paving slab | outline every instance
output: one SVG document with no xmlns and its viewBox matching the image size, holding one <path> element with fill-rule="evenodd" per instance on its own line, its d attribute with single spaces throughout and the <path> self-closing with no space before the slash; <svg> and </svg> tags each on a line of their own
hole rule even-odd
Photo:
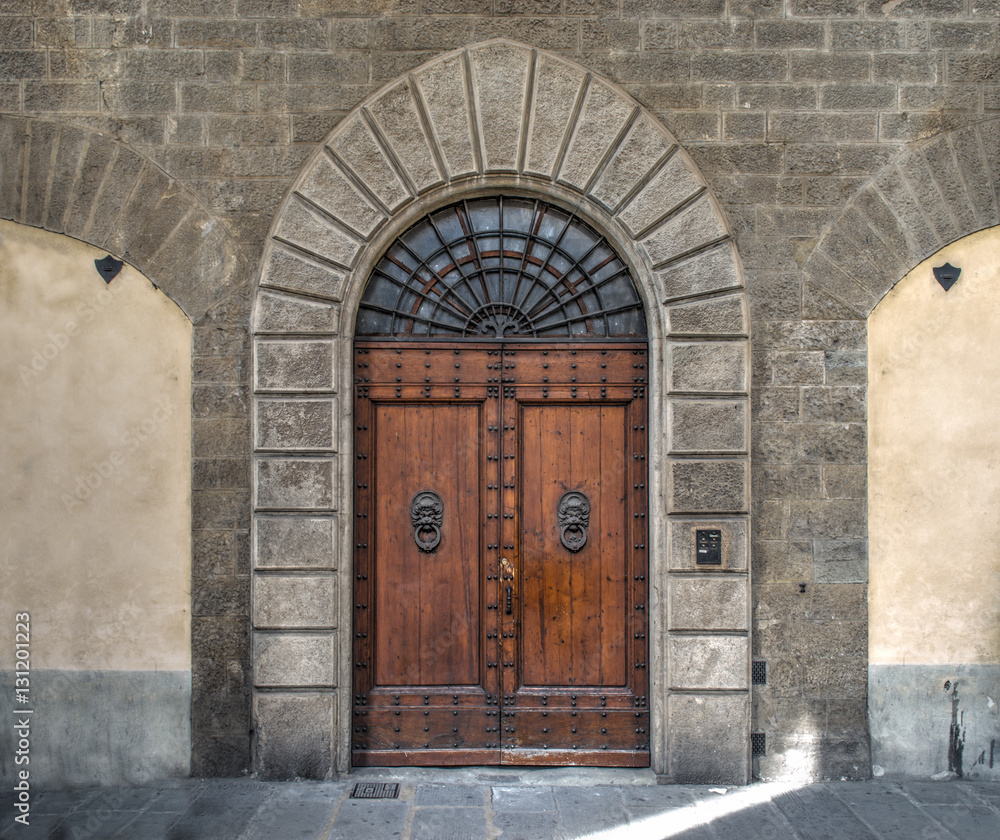
<svg viewBox="0 0 1000 840">
<path fill-rule="evenodd" d="M 487 798 L 488 788 L 480 786 L 466 785 L 421 785 L 416 792 L 415 805 L 422 806 L 485 807 Z"/>
<path fill-rule="evenodd" d="M 989 840 L 1000 837 L 1000 815 L 995 810 L 979 805 L 952 807 L 941 805 L 927 805 L 924 810 L 938 823 L 944 826 L 953 834 L 962 838 L 981 838 Z"/>
<path fill-rule="evenodd" d="M 843 787 L 833 786 L 829 790 L 849 807 L 881 840 L 912 840 L 920 837 L 930 823 L 929 816 L 921 806 L 903 794 L 896 785 L 872 784 L 851 784 Z M 944 834 L 946 840 L 951 840 L 951 834 Z"/>
<path fill-rule="evenodd" d="M 921 804 L 932 804 L 955 805 L 965 803 L 976 804 L 977 800 L 973 791 L 968 784 L 958 781 L 950 782 L 914 781 L 905 783 L 904 789 L 908 797 Z"/>
<path fill-rule="evenodd" d="M 661 785 L 653 787 L 637 787 L 623 788 L 620 793 L 625 806 L 629 809 L 638 808 L 676 808 L 694 805 L 694 800 L 686 787 L 669 785 Z"/>
<path fill-rule="evenodd" d="M 395 840 L 402 837 L 406 825 L 409 803 L 392 800 L 348 800 L 340 807 L 329 835 L 329 840 Z"/>
<path fill-rule="evenodd" d="M 109 836 L 114 840 L 179 840 L 182 836 L 173 830 L 173 824 L 177 822 L 182 815 L 177 813 L 155 812 L 147 811 L 125 825 L 116 833 Z"/>
<path fill-rule="evenodd" d="M 67 838 L 82 838 L 91 839 L 112 837 L 117 834 L 140 815 L 140 811 L 114 811 L 107 809 L 85 809 L 75 811 L 67 815 L 59 825 L 55 832 L 57 836 L 60 834 Z"/>
<path fill-rule="evenodd" d="M 236 838 L 246 829 L 259 809 L 268 805 L 268 800 L 277 796 L 276 790 L 264 784 L 244 786 L 237 783 L 228 788 L 211 785 L 197 798 L 189 809 L 172 825 L 172 832 L 183 838 L 215 837 L 220 838 Z"/>
<path fill-rule="evenodd" d="M 493 820 L 494 826 L 502 832 L 500 836 L 501 840 L 539 840 L 539 838 L 555 838 L 557 834 L 557 820 L 554 813 L 532 812 L 502 812 L 494 815 Z"/>
<path fill-rule="evenodd" d="M 769 803 L 763 803 L 746 808 L 736 813 L 723 816 L 711 822 L 710 827 L 717 840 L 747 840 L 751 838 L 758 840 L 794 840 L 797 836 L 792 827 L 777 808 Z"/>
<path fill-rule="evenodd" d="M 803 840 L 879 840 L 853 813 L 849 808 L 821 785 L 816 785 L 782 793 L 775 798 L 774 803 L 792 825 Z"/>
<path fill-rule="evenodd" d="M 340 802 L 337 796 L 298 795 L 293 792 L 286 792 L 278 799 L 259 808 L 239 840 L 271 840 L 279 837 L 283 840 L 314 840 L 329 827 Z"/>
<path fill-rule="evenodd" d="M 483 808 L 442 808 L 414 808 L 409 837 L 413 840 L 470 840 L 470 838 L 488 838 L 487 818 Z"/>
<path fill-rule="evenodd" d="M 182 813 L 188 810 L 203 791 L 201 787 L 197 785 L 184 787 L 155 789 L 149 801 L 147 811 L 162 813 Z"/>
<path fill-rule="evenodd" d="M 492 791 L 492 807 L 497 811 L 534 812 L 555 812 L 555 801 L 552 787 L 503 787 L 493 786 Z"/>
<path fill-rule="evenodd" d="M 586 836 L 591 833 L 605 831 L 628 824 L 629 818 L 620 791 L 616 788 L 604 786 L 588 788 L 554 788 L 559 827 L 568 837 Z"/>
</svg>

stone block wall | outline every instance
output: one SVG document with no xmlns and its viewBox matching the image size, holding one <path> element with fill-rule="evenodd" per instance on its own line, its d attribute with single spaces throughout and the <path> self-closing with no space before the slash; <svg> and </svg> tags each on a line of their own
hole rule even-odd
<svg viewBox="0 0 1000 840">
<path fill-rule="evenodd" d="M 0 0 L 0 210 L 4 218 L 76 236 L 130 261 L 173 298 L 194 321 L 193 383 L 193 772 L 239 774 L 249 763 L 251 354 L 248 331 L 253 288 L 269 227 L 307 158 L 352 109 L 382 86 L 445 52 L 485 38 L 506 37 L 566 57 L 619 85 L 678 138 L 706 180 L 742 259 L 752 322 L 751 473 L 754 657 L 770 661 L 768 684 L 754 691 L 753 727 L 768 733 L 768 753 L 755 764 L 759 775 L 865 776 L 868 772 L 866 709 L 866 315 L 886 291 L 923 257 L 961 236 L 996 222 L 999 6 L 984 0 L 928 0 L 919 4 L 842 0 L 817 5 L 803 0 L 544 0 L 378 0 Z M 281 439 L 266 420 L 280 413 L 315 418 L 337 408 L 321 401 L 288 407 L 278 393 L 258 410 L 257 442 L 277 455 L 257 469 L 281 471 Z M 280 293 L 261 295 L 261 311 L 276 324 L 307 318 L 308 331 L 337 331 L 336 314 L 321 305 L 289 312 Z M 295 286 L 335 296 L 343 278 L 291 264 Z M 670 322 L 726 324 L 727 314 L 671 305 Z M 724 373 L 679 345 L 693 357 L 670 368 L 676 376 L 714 378 Z M 311 383 L 333 384 L 319 359 L 295 369 Z M 386 209 L 397 206 L 392 179 L 370 176 Z M 411 174 L 416 190 L 433 184 L 435 166 Z M 705 445 L 678 432 L 677 447 Z M 528 168 L 546 166 L 544 147 Z M 496 155 L 504 156 L 506 138 L 496 136 Z M 392 143 L 409 142 L 401 126 Z"/>
</svg>

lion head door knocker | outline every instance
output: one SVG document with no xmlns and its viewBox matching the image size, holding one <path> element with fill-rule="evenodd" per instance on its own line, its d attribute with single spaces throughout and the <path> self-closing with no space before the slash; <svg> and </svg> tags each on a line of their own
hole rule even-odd
<svg viewBox="0 0 1000 840">
<path fill-rule="evenodd" d="M 558 504 L 558 521 L 561 532 L 561 542 L 570 551 L 575 553 L 582 549 L 587 539 L 587 529 L 589 525 L 590 503 L 586 495 L 577 491 L 571 491 L 563 494 Z"/>
<path fill-rule="evenodd" d="M 443 503 L 441 497 L 433 491 L 421 491 L 415 495 L 411 503 L 410 513 L 414 539 L 421 551 L 432 552 L 439 544 L 441 540 L 441 528 L 443 520 Z"/>
</svg>

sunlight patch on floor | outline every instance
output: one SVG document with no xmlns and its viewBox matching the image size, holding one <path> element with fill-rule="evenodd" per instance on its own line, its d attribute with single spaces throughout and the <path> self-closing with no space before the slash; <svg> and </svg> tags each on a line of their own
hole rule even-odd
<svg viewBox="0 0 1000 840">
<path fill-rule="evenodd" d="M 714 821 L 769 802 L 781 795 L 805 786 L 798 783 L 762 783 L 743 788 L 714 788 L 719 792 L 708 798 L 680 808 L 665 808 L 661 813 L 606 830 L 585 835 L 578 840 L 668 840 L 692 829 L 710 824 Z"/>
</svg>

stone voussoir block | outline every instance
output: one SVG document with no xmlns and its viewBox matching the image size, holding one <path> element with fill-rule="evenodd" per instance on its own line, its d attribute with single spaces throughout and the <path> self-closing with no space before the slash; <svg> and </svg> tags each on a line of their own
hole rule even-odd
<svg viewBox="0 0 1000 840">
<path fill-rule="evenodd" d="M 748 532 L 748 523 L 746 519 L 690 519 L 671 517 L 668 522 L 668 566 L 671 571 L 704 571 L 713 569 L 745 572 L 748 568 L 749 545 Z M 716 567 L 700 566 L 696 563 L 697 530 L 709 529 L 721 531 L 721 565 Z"/>
<path fill-rule="evenodd" d="M 442 179 L 431 150 L 431 146 L 421 122 L 409 82 L 404 82 L 396 85 L 383 93 L 378 99 L 368 105 L 368 109 L 398 160 L 402 162 L 407 176 L 419 192 L 441 183 Z"/>
<path fill-rule="evenodd" d="M 657 278 L 667 299 L 673 300 L 704 293 L 732 289 L 741 286 L 740 272 L 737 264 L 733 242 L 726 242 L 719 246 L 672 264 L 658 273 Z"/>
<path fill-rule="evenodd" d="M 464 61 L 460 57 L 450 56 L 416 74 L 417 82 L 431 120 L 437 145 L 444 159 L 449 176 L 453 178 L 474 174 L 478 171 L 470 131 L 469 104 L 467 99 Z"/>
<path fill-rule="evenodd" d="M 656 123 L 650 115 L 644 113 L 640 115 L 614 153 L 607 166 L 590 191 L 591 196 L 613 212 L 637 185 L 653 170 L 674 146 L 672 140 Z"/>
<path fill-rule="evenodd" d="M 261 283 L 264 287 L 271 287 L 318 297 L 339 300 L 342 294 L 345 277 L 344 273 L 303 256 L 273 246 L 266 260 L 266 266 Z"/>
<path fill-rule="evenodd" d="M 744 575 L 724 575 L 706 579 L 688 578 L 675 578 L 670 581 L 668 591 L 668 630 L 681 630 L 745 631 L 749 629 L 748 582 Z"/>
<path fill-rule="evenodd" d="M 256 631 L 253 638 L 253 662 L 254 686 L 261 687 L 334 687 L 336 682 L 336 635 L 332 633 L 318 635 L 308 634 L 262 632 Z"/>
<path fill-rule="evenodd" d="M 334 456 L 327 458 L 259 458 L 255 464 L 255 505 L 258 510 L 335 510 L 337 505 L 336 460 Z"/>
<path fill-rule="evenodd" d="M 253 626 L 262 629 L 334 629 L 337 625 L 337 613 L 336 600 L 337 580 L 331 575 L 287 575 L 258 573 L 254 576 L 252 597 Z"/>
<path fill-rule="evenodd" d="M 336 569 L 338 565 L 337 521 L 335 517 L 295 516 L 259 516 L 254 518 L 253 549 L 253 564 L 255 569 Z"/>
<path fill-rule="evenodd" d="M 571 124 L 576 99 L 585 79 L 585 74 L 577 68 L 567 65 L 551 56 L 540 56 L 537 66 L 529 137 L 525 158 L 525 171 L 551 178 L 556 164 L 556 158 L 564 137 Z"/>
<path fill-rule="evenodd" d="M 400 180 L 370 128 L 360 116 L 356 116 L 338 129 L 336 136 L 330 143 L 330 148 L 353 172 L 365 186 L 390 212 L 394 212 L 410 198 L 410 191 Z"/>
<path fill-rule="evenodd" d="M 682 335 L 700 336 L 727 335 L 742 335 L 746 333 L 747 316 L 744 298 L 738 294 L 724 297 L 679 304 L 668 307 L 667 312 L 669 334 L 673 336 Z"/>
<path fill-rule="evenodd" d="M 626 205 L 619 214 L 619 219 L 632 235 L 639 235 L 702 190 L 704 186 L 688 161 L 683 154 L 674 154 L 649 181 Z"/>
<path fill-rule="evenodd" d="M 258 294 L 256 316 L 256 332 L 261 333 L 304 333 L 337 334 L 339 330 L 340 306 L 325 302 L 307 300 L 264 290 Z"/>
<path fill-rule="evenodd" d="M 704 194 L 649 232 L 640 242 L 654 266 L 661 266 L 726 237 L 727 233 L 709 197 Z"/>
<path fill-rule="evenodd" d="M 522 122 L 531 58 L 530 51 L 505 44 L 492 43 L 469 50 L 471 66 L 477 98 L 478 125 L 480 133 L 479 142 L 484 154 L 484 165 L 487 172 L 516 172 L 522 129 Z"/>
<path fill-rule="evenodd" d="M 749 680 L 749 641 L 746 635 L 671 635 L 668 640 L 668 668 L 670 687 L 674 689 L 687 690 L 747 690 Z"/>
<path fill-rule="evenodd" d="M 337 451 L 337 423 L 339 419 L 337 397 L 316 399 L 257 399 L 255 405 L 255 445 L 258 450 L 300 451 Z"/>
<path fill-rule="evenodd" d="M 635 104 L 603 84 L 592 79 L 584 106 L 559 173 L 559 181 L 583 191 L 607 153 L 635 111 Z"/>
<path fill-rule="evenodd" d="M 254 347 L 254 379 L 257 392 L 331 392 L 336 390 L 335 366 L 334 362 L 336 355 L 334 342 L 327 340 L 272 340 L 262 339 L 256 341 Z"/>
<path fill-rule="evenodd" d="M 386 218 L 383 212 L 371 204 L 354 186 L 344 173 L 326 156 L 319 158 L 298 190 L 299 194 L 323 209 L 344 225 L 366 239 Z"/>
<path fill-rule="evenodd" d="M 299 198 L 287 207 L 277 234 L 277 238 L 319 258 L 319 261 L 327 261 L 344 269 L 350 269 L 361 247 L 362 241 L 357 235 L 331 222 L 329 218 L 298 197 Z"/>
</svg>

